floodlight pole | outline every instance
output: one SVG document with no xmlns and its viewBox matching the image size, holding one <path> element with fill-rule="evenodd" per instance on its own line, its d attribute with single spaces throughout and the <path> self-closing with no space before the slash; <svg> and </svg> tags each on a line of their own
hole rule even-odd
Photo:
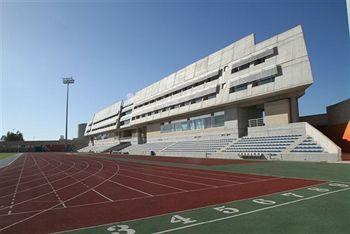
<svg viewBox="0 0 350 234">
<path fill-rule="evenodd" d="M 68 109 L 69 101 L 68 103 L 69 97 L 69 84 L 73 84 L 74 83 L 74 79 L 71 77 L 67 77 L 69 78 L 63 78 L 63 84 L 65 84 L 67 85 L 66 100 L 66 115 L 65 132 L 65 151 L 68 151 Z"/>
</svg>

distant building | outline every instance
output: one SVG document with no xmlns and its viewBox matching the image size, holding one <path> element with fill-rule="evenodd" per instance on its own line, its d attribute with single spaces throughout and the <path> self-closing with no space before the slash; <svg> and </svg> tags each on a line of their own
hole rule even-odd
<svg viewBox="0 0 350 234">
<path fill-rule="evenodd" d="M 87 124 L 88 123 L 81 123 L 79 124 L 78 125 L 78 133 L 77 137 L 80 138 L 84 137 L 85 131 Z"/>
<path fill-rule="evenodd" d="M 350 99 L 347 99 L 332 105 L 326 107 L 326 113 L 306 116 L 300 117 L 300 121 L 307 122 L 316 127 L 332 140 L 339 146 L 341 147 L 343 152 L 350 153 Z M 348 160 L 350 160 L 350 156 L 348 156 Z"/>
</svg>

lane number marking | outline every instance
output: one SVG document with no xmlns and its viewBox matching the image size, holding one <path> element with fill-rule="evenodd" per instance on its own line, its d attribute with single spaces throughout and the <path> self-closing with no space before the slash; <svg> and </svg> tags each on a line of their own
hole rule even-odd
<svg viewBox="0 0 350 234">
<path fill-rule="evenodd" d="M 284 193 L 280 195 L 287 196 L 289 196 L 287 197 L 291 196 L 299 198 L 303 198 L 304 196 L 296 194 L 291 192 L 286 192 L 288 193 Z"/>
<path fill-rule="evenodd" d="M 197 222 L 197 220 L 191 220 L 191 218 L 186 218 L 179 215 L 173 215 L 171 218 L 170 222 L 173 223 L 178 223 L 187 224 Z"/>
<path fill-rule="evenodd" d="M 330 183 L 329 186 L 337 187 L 346 188 L 350 186 L 346 184 L 336 183 Z"/>
<path fill-rule="evenodd" d="M 213 209 L 223 213 L 226 214 L 231 214 L 238 213 L 239 211 L 238 209 L 229 207 L 221 206 L 219 207 L 213 208 Z"/>
<path fill-rule="evenodd" d="M 325 188 L 311 187 L 307 189 L 313 191 L 322 192 L 320 193 L 331 191 L 329 189 Z"/>
<path fill-rule="evenodd" d="M 259 204 L 268 205 L 272 205 L 276 204 L 276 202 L 271 200 L 261 199 L 254 199 L 253 202 Z"/>
<path fill-rule="evenodd" d="M 108 226 L 107 231 L 111 232 L 111 234 L 121 234 L 121 232 L 127 234 L 133 234 L 137 232 L 133 229 L 132 229 L 127 225 L 116 225 L 114 226 L 109 227 Z"/>
</svg>

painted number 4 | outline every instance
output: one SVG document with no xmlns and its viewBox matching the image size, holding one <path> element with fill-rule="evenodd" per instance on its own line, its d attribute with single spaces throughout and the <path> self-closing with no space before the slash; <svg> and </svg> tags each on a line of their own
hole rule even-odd
<svg viewBox="0 0 350 234">
<path fill-rule="evenodd" d="M 223 206 L 214 208 L 213 209 L 223 213 L 225 214 L 229 214 L 238 213 L 239 211 L 238 209 L 234 208 L 227 207 Z"/>
<path fill-rule="evenodd" d="M 187 224 L 196 222 L 196 220 L 192 220 L 189 218 L 185 218 L 179 215 L 173 215 L 170 221 L 172 223 L 178 223 Z"/>
<path fill-rule="evenodd" d="M 112 226 L 108 228 L 107 227 L 107 231 L 111 232 L 111 234 L 133 234 L 137 232 L 133 229 L 129 228 L 129 226 L 127 225 L 115 225 L 117 226 Z"/>
</svg>

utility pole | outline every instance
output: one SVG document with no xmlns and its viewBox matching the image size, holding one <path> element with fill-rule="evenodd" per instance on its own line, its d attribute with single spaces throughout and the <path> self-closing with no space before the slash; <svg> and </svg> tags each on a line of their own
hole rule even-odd
<svg viewBox="0 0 350 234">
<path fill-rule="evenodd" d="M 65 151 L 68 151 L 68 107 L 69 101 L 68 103 L 69 97 L 69 85 L 74 83 L 74 79 L 71 77 L 66 77 L 68 78 L 63 78 L 63 84 L 65 84 L 67 85 L 66 102 L 66 115 L 65 132 Z"/>
</svg>

